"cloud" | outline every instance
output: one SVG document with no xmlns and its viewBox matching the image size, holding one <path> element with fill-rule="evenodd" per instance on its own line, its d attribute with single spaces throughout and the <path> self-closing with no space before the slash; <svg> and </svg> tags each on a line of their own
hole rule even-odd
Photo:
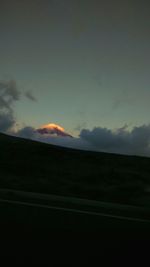
<svg viewBox="0 0 150 267">
<path fill-rule="evenodd" d="M 68 135 L 64 136 L 57 135 L 57 136 L 50 133 L 48 134 L 44 134 L 40 132 L 36 129 L 32 127 L 27 127 L 29 126 L 25 127 L 16 132 L 12 132 L 11 134 L 15 136 L 33 140 L 45 143 L 62 146 L 65 147 L 80 149 L 87 150 L 85 149 L 89 149 L 92 150 L 92 146 L 85 141 L 86 140 L 82 140 L 79 138 L 73 138 L 73 137 Z"/>
<path fill-rule="evenodd" d="M 143 126 L 135 127 L 131 130 L 133 131 L 128 131 L 126 126 L 123 127 L 114 131 L 106 128 L 96 127 L 93 130 L 83 129 L 80 134 L 80 138 L 87 141 L 90 145 L 92 145 L 95 150 L 100 151 L 123 154 L 132 154 L 139 155 L 150 156 L 150 125 L 141 125 Z"/>
<path fill-rule="evenodd" d="M 72 138 L 68 136 L 54 136 L 51 134 L 42 134 L 35 129 L 31 127 L 26 127 L 14 134 L 18 136 L 42 142 L 67 147 L 71 147 L 71 148 L 87 150 L 121 154 L 132 155 L 150 156 L 150 125 L 144 125 L 137 127 L 135 127 L 129 132 L 126 125 L 121 128 L 115 129 L 117 130 L 112 130 L 107 128 L 97 127 L 91 130 L 87 129 L 82 129 L 78 138 Z"/>
<path fill-rule="evenodd" d="M 6 132 L 15 125 L 15 118 L 13 110 L 13 105 L 15 102 L 20 100 L 21 94 L 17 87 L 16 82 L 15 80 L 10 80 L 8 81 L 0 81 L 0 131 L 2 132 Z"/>
<path fill-rule="evenodd" d="M 16 119 L 14 113 L 14 106 L 15 102 L 20 101 L 22 94 L 20 90 L 18 89 L 17 84 L 15 80 L 3 81 L 5 80 L 0 80 L 0 131 L 3 132 L 8 132 L 16 123 Z M 26 93 L 26 97 L 31 100 L 34 101 L 36 101 L 35 97 L 34 97 L 30 91 L 29 91 L 27 92 Z"/>
<path fill-rule="evenodd" d="M 38 101 L 37 100 L 34 95 L 33 95 L 31 91 L 27 91 L 25 94 L 26 97 L 30 100 L 34 102 Z"/>
<path fill-rule="evenodd" d="M 0 112 L 1 110 L 10 111 L 12 108 L 12 106 L 14 102 L 19 100 L 21 95 L 20 91 L 18 90 L 16 85 L 16 81 L 12 80 L 8 81 L 0 81 Z"/>
<path fill-rule="evenodd" d="M 9 111 L 8 113 L 0 113 L 0 130 L 1 132 L 5 132 L 9 129 L 15 124 L 15 120 L 13 114 L 12 115 Z"/>
<path fill-rule="evenodd" d="M 21 129 L 17 132 L 17 136 L 24 138 L 32 139 L 36 139 L 36 134 L 37 134 L 36 130 L 32 127 L 28 127 L 30 126 L 26 127 L 25 127 Z"/>
<path fill-rule="evenodd" d="M 138 127 L 134 127 L 130 132 L 128 129 L 128 125 L 124 125 L 123 127 L 113 130 L 108 128 L 96 127 L 91 130 L 89 129 L 81 129 L 81 127 L 85 127 L 85 125 L 79 125 L 78 129 L 80 132 L 79 137 L 73 138 L 64 132 L 60 134 L 56 129 L 47 130 L 39 131 L 39 130 L 29 126 L 21 129 L 16 132 L 13 129 L 16 123 L 16 119 L 14 115 L 13 107 L 15 102 L 20 100 L 22 95 L 19 89 L 17 88 L 16 81 L 11 80 L 9 81 L 0 81 L 0 131 L 9 133 L 16 136 L 52 144 L 86 150 L 101 151 L 105 152 L 114 153 L 136 155 L 150 156 L 150 125 L 143 125 Z M 36 100 L 30 91 L 26 92 L 26 97 L 34 102 Z M 57 136 L 54 135 L 57 134 Z"/>
</svg>

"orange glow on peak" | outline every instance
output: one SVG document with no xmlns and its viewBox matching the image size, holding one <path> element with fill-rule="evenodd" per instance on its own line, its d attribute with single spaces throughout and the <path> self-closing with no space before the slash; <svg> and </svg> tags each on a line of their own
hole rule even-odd
<svg viewBox="0 0 150 267">
<path fill-rule="evenodd" d="M 44 129 L 45 128 L 49 130 L 55 130 L 53 129 L 57 130 L 56 129 L 60 131 L 65 132 L 65 129 L 62 127 L 56 124 L 52 123 L 48 124 L 47 124 L 40 127 L 40 128 Z"/>
</svg>

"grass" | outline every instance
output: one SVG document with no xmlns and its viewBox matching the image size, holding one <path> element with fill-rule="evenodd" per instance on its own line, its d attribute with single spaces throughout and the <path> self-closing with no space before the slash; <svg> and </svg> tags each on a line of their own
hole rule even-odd
<svg viewBox="0 0 150 267">
<path fill-rule="evenodd" d="M 87 151 L 83 151 L 45 144 L 33 141 L 0 134 L 0 187 L 3 188 L 19 189 L 20 190 L 54 194 L 66 196 L 70 196 L 118 203 L 123 204 L 141 205 L 148 206 L 150 205 L 150 193 L 145 190 L 150 186 L 150 158 L 134 156 L 129 156 Z"/>
</svg>

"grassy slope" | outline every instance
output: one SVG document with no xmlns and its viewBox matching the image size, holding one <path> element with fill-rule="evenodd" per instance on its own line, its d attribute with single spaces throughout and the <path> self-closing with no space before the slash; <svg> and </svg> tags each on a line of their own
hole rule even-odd
<svg viewBox="0 0 150 267">
<path fill-rule="evenodd" d="M 0 187 L 4 187 L 32 191 L 51 193 L 67 196 L 77 196 L 81 198 L 85 198 L 106 201 L 110 201 L 129 204 L 148 205 L 149 199 L 149 193 L 146 193 L 145 189 L 150 186 L 150 158 L 131 156 L 126 156 L 95 152 L 90 152 L 71 149 L 54 146 L 18 138 L 12 137 L 2 134 L 0 134 Z"/>
</svg>

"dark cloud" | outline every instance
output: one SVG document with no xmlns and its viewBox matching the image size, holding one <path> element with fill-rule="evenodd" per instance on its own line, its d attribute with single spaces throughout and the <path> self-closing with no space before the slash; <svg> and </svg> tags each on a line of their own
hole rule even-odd
<svg viewBox="0 0 150 267">
<path fill-rule="evenodd" d="M 20 91 L 17 89 L 16 82 L 13 80 L 9 80 L 11 81 L 0 81 L 0 112 L 1 110 L 10 111 L 12 108 L 12 106 L 14 102 L 19 100 L 21 95 Z"/>
<path fill-rule="evenodd" d="M 13 105 L 15 102 L 20 100 L 21 93 L 20 92 L 17 87 L 16 82 L 17 81 L 11 80 L 7 81 L 0 81 L 0 131 L 5 132 L 6 132 L 12 127 L 15 125 L 15 119 L 13 109 Z"/>
<path fill-rule="evenodd" d="M 30 100 L 36 102 L 37 100 L 34 95 L 33 95 L 31 91 L 27 91 L 25 94 L 26 97 Z"/>
<path fill-rule="evenodd" d="M 124 127 L 114 131 L 106 128 L 97 127 L 92 130 L 83 129 L 80 134 L 80 138 L 87 141 L 88 143 L 92 145 L 95 150 L 109 152 L 113 153 L 143 155 L 149 155 L 150 157 L 150 125 L 143 125 L 138 127 L 134 127 L 132 131 L 128 131 L 126 126 L 124 126 Z"/>
<path fill-rule="evenodd" d="M 0 84 L 0 131 L 2 132 L 6 132 L 10 130 L 16 123 L 16 120 L 14 114 L 14 104 L 15 102 L 20 100 L 22 95 L 20 90 L 17 87 L 16 81 L 15 80 L 3 81 L 1 79 Z M 29 91 L 25 94 L 27 98 L 33 101 L 36 101 L 35 97 L 34 97 L 30 91 Z M 25 135 L 28 133 L 26 132 L 23 134 Z"/>
<path fill-rule="evenodd" d="M 32 127 L 25 127 L 23 128 L 17 132 L 17 136 L 24 138 L 32 139 L 36 139 L 36 130 Z"/>
<path fill-rule="evenodd" d="M 5 132 L 9 129 L 15 124 L 15 120 L 13 114 L 9 113 L 11 112 L 6 113 L 2 112 L 4 113 L 0 113 L 0 130 L 1 132 Z"/>
</svg>

